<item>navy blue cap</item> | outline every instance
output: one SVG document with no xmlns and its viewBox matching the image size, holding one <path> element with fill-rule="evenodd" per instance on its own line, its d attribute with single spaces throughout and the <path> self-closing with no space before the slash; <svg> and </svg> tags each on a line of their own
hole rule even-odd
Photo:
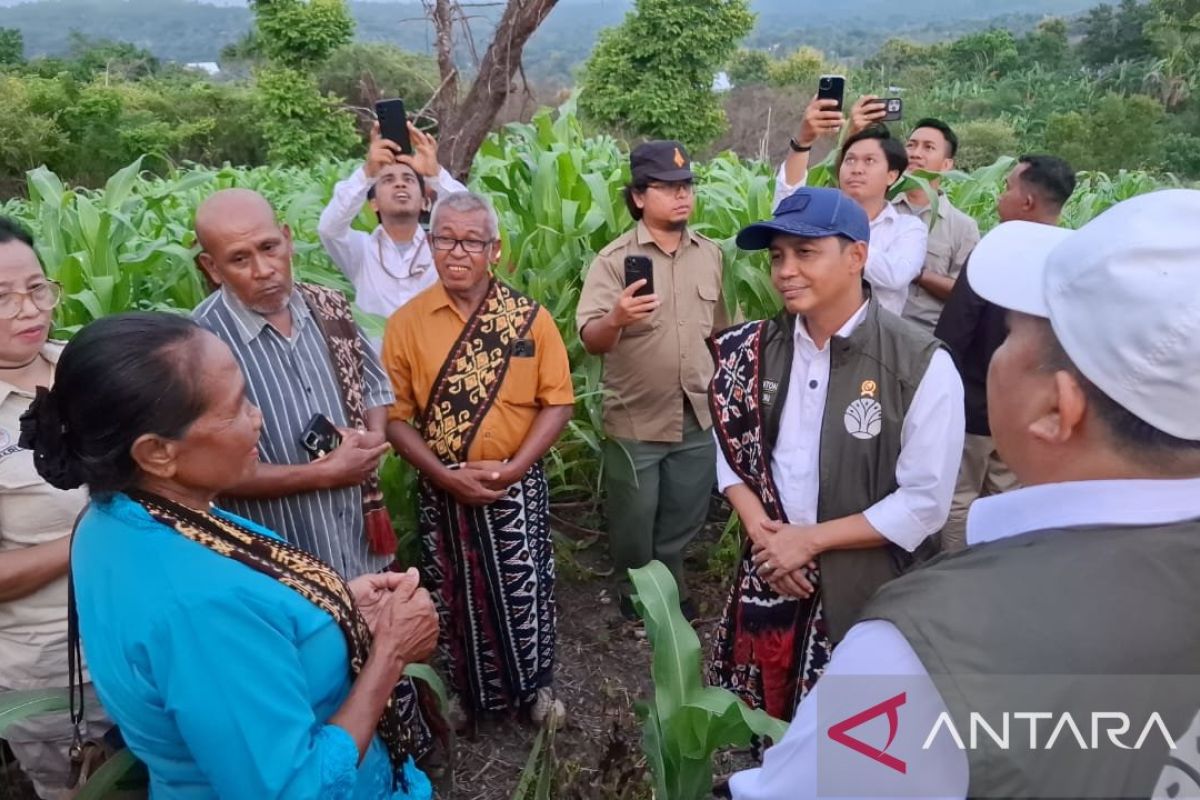
<svg viewBox="0 0 1200 800">
<path fill-rule="evenodd" d="M 853 241 L 870 242 L 870 223 L 866 213 L 858 203 L 836 188 L 805 188 L 799 189 L 781 202 L 774 212 L 773 219 L 752 224 L 743 229 L 736 238 L 736 243 L 742 250 L 760 250 L 768 248 L 775 234 L 785 234 L 808 238 L 845 237 Z"/>
<path fill-rule="evenodd" d="M 668 182 L 689 181 L 695 179 L 691 170 L 691 159 L 683 145 L 679 142 L 672 140 L 653 140 L 638 145 L 631 153 L 631 174 L 634 184 L 643 184 L 653 180 Z"/>
</svg>

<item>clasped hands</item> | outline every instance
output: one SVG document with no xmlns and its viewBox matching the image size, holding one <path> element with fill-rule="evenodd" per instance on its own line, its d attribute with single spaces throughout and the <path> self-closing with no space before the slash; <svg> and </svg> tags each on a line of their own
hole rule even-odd
<svg viewBox="0 0 1200 800">
<path fill-rule="evenodd" d="M 752 543 L 752 558 L 758 575 L 766 581 L 774 591 L 782 595 L 802 599 L 811 597 L 815 589 L 808 572 L 816 569 L 816 560 L 820 552 L 816 542 L 815 531 L 818 526 L 797 526 L 770 519 L 765 519 L 745 526 Z"/>
<path fill-rule="evenodd" d="M 420 587 L 419 573 L 414 567 L 403 573 L 387 572 L 364 575 L 350 581 L 348 585 L 357 606 L 373 635 L 379 640 L 386 639 L 398 658 L 407 663 L 426 661 L 436 648 L 439 626 L 437 614 L 428 591 Z"/>
</svg>

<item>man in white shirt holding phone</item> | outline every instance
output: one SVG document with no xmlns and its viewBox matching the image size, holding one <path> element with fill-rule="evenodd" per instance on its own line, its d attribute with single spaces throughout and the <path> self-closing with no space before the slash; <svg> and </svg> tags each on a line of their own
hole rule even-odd
<svg viewBox="0 0 1200 800">
<path fill-rule="evenodd" d="M 333 194 L 318 223 L 318 234 L 332 261 L 355 287 L 355 303 L 365 312 L 386 317 L 438 280 L 431 251 L 420 222 L 421 213 L 429 206 L 427 188 L 441 196 L 467 189 L 438 164 L 436 139 L 407 123 L 413 153 L 405 154 L 398 143 L 382 137 L 378 123 L 374 126 L 366 162 L 335 187 Z M 379 219 L 379 225 L 369 234 L 351 227 L 367 201 Z"/>
</svg>

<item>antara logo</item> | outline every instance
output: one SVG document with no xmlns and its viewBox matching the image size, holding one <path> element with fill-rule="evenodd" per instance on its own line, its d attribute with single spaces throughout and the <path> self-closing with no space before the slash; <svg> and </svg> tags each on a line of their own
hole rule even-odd
<svg viewBox="0 0 1200 800">
<path fill-rule="evenodd" d="M 895 696 L 837 723 L 829 728 L 828 735 L 832 740 L 902 774 L 907 774 L 907 763 L 886 752 L 896 738 L 899 724 L 898 708 L 906 703 L 907 697 L 906 691 Z M 849 735 L 848 732 L 875 718 L 883 715 L 887 718 L 889 729 L 887 741 L 881 750 Z"/>
</svg>

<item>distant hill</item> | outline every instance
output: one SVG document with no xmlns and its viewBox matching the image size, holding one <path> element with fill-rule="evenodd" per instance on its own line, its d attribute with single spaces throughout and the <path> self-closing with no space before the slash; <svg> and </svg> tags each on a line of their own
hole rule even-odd
<svg viewBox="0 0 1200 800">
<path fill-rule="evenodd" d="M 868 56 L 886 37 L 897 34 L 924 41 L 948 38 L 995 23 L 1025 31 L 1046 15 L 1074 15 L 1094 4 L 1093 0 L 972 0 L 839 0 L 752 0 L 760 19 L 747 44 L 786 52 L 807 43 L 842 59 Z M 78 29 L 89 37 L 122 40 L 143 47 L 162 59 L 183 62 L 216 61 L 222 48 L 240 38 L 251 27 L 252 17 L 244 0 L 39 0 L 32 2 L 0 0 L 0 26 L 22 30 L 27 57 L 64 54 L 69 49 L 71 32 Z M 627 0 L 562 0 L 527 47 L 526 67 L 531 79 L 568 80 L 572 70 L 587 57 L 601 28 L 618 24 L 632 4 Z M 388 41 L 410 50 L 430 52 L 432 37 L 420 3 L 379 0 L 351 0 L 359 40 Z M 482 48 L 499 8 L 478 7 L 477 42 Z"/>
</svg>

